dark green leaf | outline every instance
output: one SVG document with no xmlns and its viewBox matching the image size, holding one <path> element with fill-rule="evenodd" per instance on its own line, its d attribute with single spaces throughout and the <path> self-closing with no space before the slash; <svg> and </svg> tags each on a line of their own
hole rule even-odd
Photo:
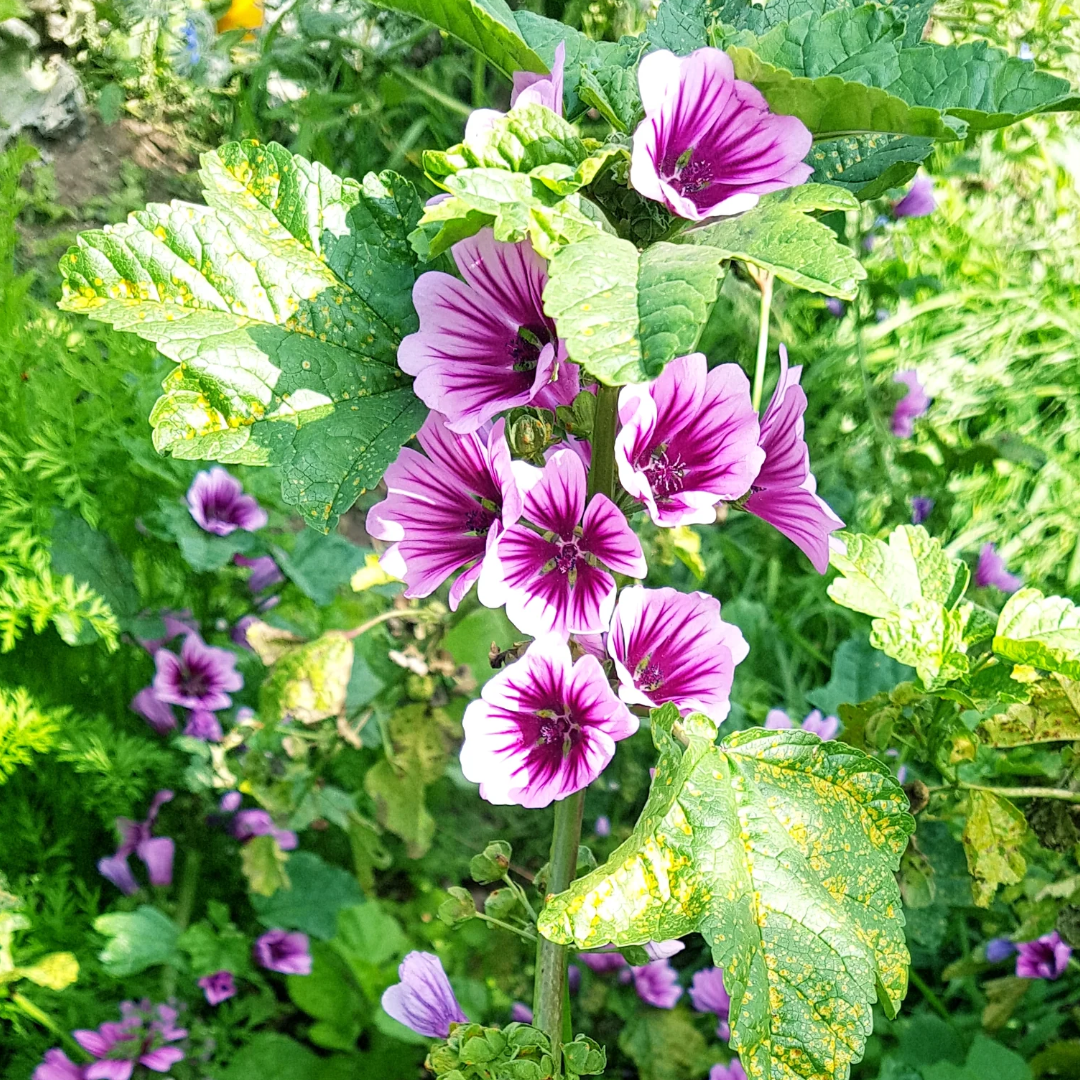
<svg viewBox="0 0 1080 1080">
<path fill-rule="evenodd" d="M 863 200 L 879 197 L 890 189 L 904 185 L 915 176 L 920 163 L 928 157 L 935 145 L 935 139 L 913 136 L 874 134 L 816 142 L 806 160 L 816 168 L 811 180 L 841 186 Z"/>
<path fill-rule="evenodd" d="M 913 673 L 910 668 L 891 659 L 873 648 L 864 634 L 856 634 L 839 644 L 833 656 L 831 674 L 828 684 L 806 693 L 807 701 L 827 714 L 837 715 L 840 705 L 861 703 L 879 693 L 891 690 L 900 682 L 910 680 Z"/>
<path fill-rule="evenodd" d="M 82 518 L 65 509 L 57 508 L 53 510 L 54 523 L 50 543 L 51 564 L 53 571 L 61 575 L 71 575 L 77 583 L 85 583 L 106 601 L 119 618 L 135 615 L 142 605 L 130 562 L 108 536 L 91 528 Z"/>
<path fill-rule="evenodd" d="M 324 940 L 330 940 L 336 934 L 338 911 L 362 902 L 362 895 L 354 877 L 341 868 L 327 864 L 313 852 L 297 851 L 290 856 L 288 864 L 291 887 L 278 889 L 271 897 L 253 896 L 252 903 L 258 919 L 264 926 L 298 930 Z"/>
<path fill-rule="evenodd" d="M 283 573 L 320 607 L 329 605 L 338 589 L 348 583 L 356 570 L 365 564 L 365 552 L 340 534 L 321 535 L 313 532 L 305 532 L 297 536 L 290 553 L 275 548 L 275 555 Z"/>
</svg>

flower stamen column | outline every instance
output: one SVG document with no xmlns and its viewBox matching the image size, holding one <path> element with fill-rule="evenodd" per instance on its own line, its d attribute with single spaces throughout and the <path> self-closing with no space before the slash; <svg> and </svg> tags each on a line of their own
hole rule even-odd
<svg viewBox="0 0 1080 1080">
<path fill-rule="evenodd" d="M 557 1068 L 559 1049 L 564 1040 L 570 1038 L 565 1011 L 567 1004 L 567 948 L 549 941 L 541 936 L 538 941 L 534 996 L 535 1024 L 550 1037 Z M 555 803 L 553 835 L 549 866 L 548 891 L 555 895 L 567 889 L 574 879 L 580 840 L 585 788 Z M 592 461 L 588 476 L 587 500 L 598 494 L 614 499 L 615 475 L 614 449 L 617 426 L 619 388 L 602 385 L 598 389 L 592 444 Z"/>
</svg>

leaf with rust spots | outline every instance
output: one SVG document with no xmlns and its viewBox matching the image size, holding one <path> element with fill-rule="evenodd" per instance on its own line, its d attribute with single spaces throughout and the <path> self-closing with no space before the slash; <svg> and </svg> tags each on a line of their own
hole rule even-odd
<svg viewBox="0 0 1080 1080">
<path fill-rule="evenodd" d="M 313 724 L 325 719 L 343 714 L 354 657 L 353 642 L 342 632 L 330 631 L 313 641 L 288 650 L 275 661 L 269 677 L 260 689 L 260 711 L 266 719 L 276 721 L 294 719 L 305 724 Z"/>
<path fill-rule="evenodd" d="M 843 1078 L 861 1056 L 876 999 L 893 1015 L 906 993 L 908 959 L 896 870 L 914 826 L 903 791 L 884 765 L 855 748 L 798 730 L 737 732 L 718 746 L 711 741 L 715 731 L 703 716 L 682 722 L 673 706 L 652 713 L 652 729 L 661 756 L 648 800 L 632 836 L 603 865 L 548 901 L 538 923 L 541 934 L 553 941 L 585 949 L 612 942 L 621 947 L 700 932 L 710 944 L 731 996 L 732 1044 L 751 1078 Z"/>
<path fill-rule="evenodd" d="M 1080 740 L 1080 683 L 1057 674 L 1030 685 L 1031 701 L 1010 703 L 1005 710 L 983 721 L 978 731 L 982 740 L 992 746 L 1000 748 L 1047 742 Z"/>
<path fill-rule="evenodd" d="M 1026 861 L 1020 849 L 1029 829 L 1023 814 L 1010 801 L 988 791 L 972 790 L 969 794 L 968 814 L 962 837 L 969 870 L 973 878 L 972 888 L 976 906 L 988 907 L 998 886 L 1017 883 L 1022 880 L 1026 869 Z"/>
</svg>

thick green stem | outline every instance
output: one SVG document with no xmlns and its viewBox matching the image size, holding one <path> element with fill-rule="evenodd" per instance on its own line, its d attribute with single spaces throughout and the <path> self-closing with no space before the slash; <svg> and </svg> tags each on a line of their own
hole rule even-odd
<svg viewBox="0 0 1080 1080">
<path fill-rule="evenodd" d="M 538 941 L 534 998 L 535 1024 L 550 1037 L 556 1060 L 556 1075 L 560 1070 L 559 1049 L 566 1036 L 569 1018 L 566 1009 L 567 948 L 551 942 L 541 936 Z M 582 790 L 556 803 L 549 869 L 548 891 L 553 894 L 564 891 L 573 881 L 577 864 L 585 791 Z M 592 441 L 592 462 L 588 479 L 588 495 L 602 494 L 613 498 L 615 483 L 614 443 L 617 430 L 618 388 L 601 385 L 598 390 Z"/>
<path fill-rule="evenodd" d="M 774 276 L 770 271 L 764 271 L 758 283 L 761 291 L 759 332 L 755 372 L 752 394 L 752 405 L 755 411 L 760 411 L 765 370 L 768 353 L 768 346 L 771 306 L 773 292 Z"/>
</svg>

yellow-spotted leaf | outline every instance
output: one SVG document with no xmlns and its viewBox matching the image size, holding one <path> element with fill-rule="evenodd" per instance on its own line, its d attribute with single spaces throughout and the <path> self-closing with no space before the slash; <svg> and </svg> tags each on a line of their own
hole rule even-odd
<svg viewBox="0 0 1080 1080">
<path fill-rule="evenodd" d="M 422 205 L 413 187 L 394 173 L 370 174 L 361 182 L 342 179 L 278 146 L 248 142 L 228 144 L 202 158 L 205 204 L 150 205 L 116 226 L 83 234 L 60 262 L 65 284 L 62 306 L 151 340 L 176 364 L 151 415 L 157 450 L 179 457 L 280 467 L 284 497 L 324 532 L 382 473 L 423 421 L 425 410 L 396 364 L 397 344 L 418 326 L 410 297 L 418 262 L 406 238 L 419 220 Z"/>
<path fill-rule="evenodd" d="M 604 865 L 548 899 L 539 921 L 540 933 L 556 942 L 590 950 L 610 942 L 625 946 L 700 932 L 708 941 L 731 996 L 732 1044 L 751 1078 L 844 1078 L 861 1055 L 877 999 L 893 1015 L 906 993 L 908 959 L 896 870 L 914 825 L 906 797 L 885 766 L 855 748 L 801 731 L 743 730 L 715 746 L 715 730 L 702 716 L 685 723 L 670 705 L 652 714 L 653 734 L 661 756 L 649 798 L 633 834 Z"/>
</svg>

